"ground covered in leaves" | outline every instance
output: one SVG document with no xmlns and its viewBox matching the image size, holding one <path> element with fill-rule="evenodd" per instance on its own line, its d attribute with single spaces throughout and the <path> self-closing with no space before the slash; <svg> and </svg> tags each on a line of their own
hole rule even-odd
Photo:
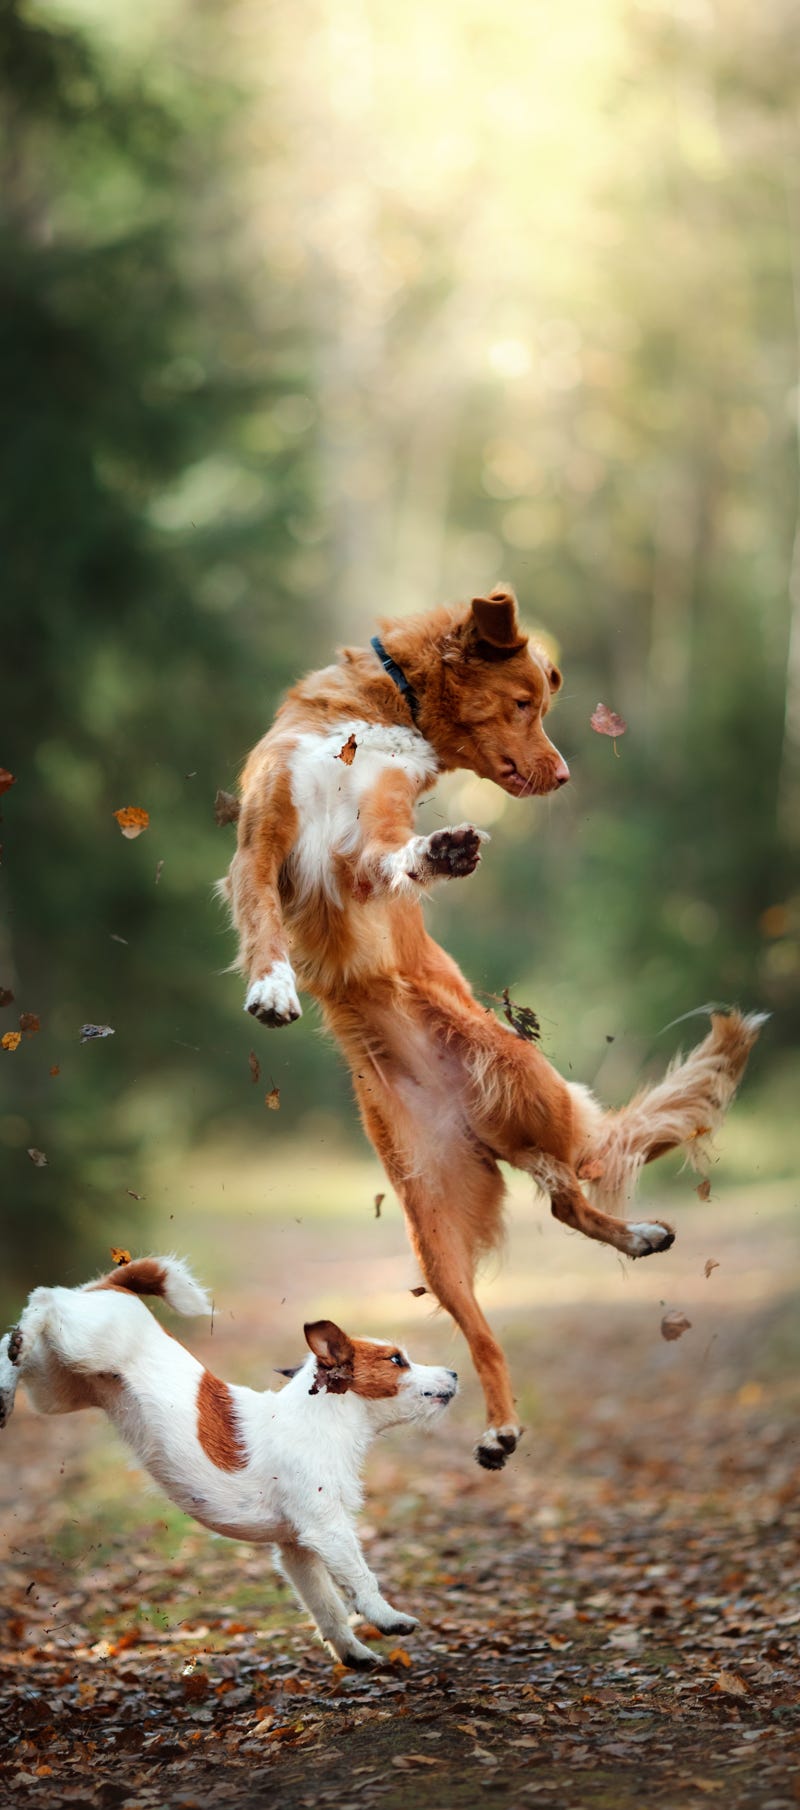
<svg viewBox="0 0 800 1810">
<path fill-rule="evenodd" d="M 500 1476 L 476 1469 L 469 1448 L 481 1425 L 478 1398 L 445 1322 L 409 1293 L 414 1278 L 397 1216 L 375 1223 L 371 1198 L 336 1225 L 332 1262 L 315 1215 L 288 1215 L 281 1239 L 266 1220 L 237 1226 L 245 1245 L 239 1282 L 224 1278 L 213 1335 L 192 1325 L 186 1340 L 225 1376 L 269 1385 L 270 1366 L 297 1358 L 299 1320 L 324 1307 L 355 1330 L 400 1334 L 419 1359 L 458 1361 L 466 1387 L 434 1435 L 391 1434 L 371 1457 L 363 1525 L 366 1551 L 391 1600 L 419 1615 L 424 1626 L 400 1648 L 373 1637 L 386 1665 L 366 1678 L 333 1665 L 271 1569 L 268 1554 L 208 1536 L 146 1489 L 101 1421 L 87 1415 L 43 1423 L 21 1406 L 3 1437 L 3 1543 L 7 1569 L 0 1663 L 0 1803 L 170 1809 L 257 1804 L 403 1807 L 495 1804 L 683 1810 L 706 1804 L 796 1810 L 800 1797 L 798 1248 L 795 1198 L 787 1185 L 696 1200 L 685 1186 L 678 1244 L 666 1257 L 634 1268 L 564 1232 L 529 1205 L 513 1230 L 510 1262 L 485 1291 L 510 1353 L 528 1431 L 522 1449 Z M 183 1242 L 209 1280 L 217 1226 Z M 664 1341 L 659 1322 L 672 1309 L 691 1322 L 680 1340 Z"/>
</svg>

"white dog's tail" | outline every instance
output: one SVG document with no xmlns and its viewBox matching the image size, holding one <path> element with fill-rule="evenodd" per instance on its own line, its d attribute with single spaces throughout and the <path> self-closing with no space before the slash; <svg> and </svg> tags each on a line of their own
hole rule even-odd
<svg viewBox="0 0 800 1810">
<path fill-rule="evenodd" d="M 188 1267 L 182 1260 L 173 1256 L 137 1258 L 120 1265 L 105 1276 L 84 1285 L 85 1290 L 114 1289 L 143 1296 L 161 1297 L 177 1313 L 187 1316 L 212 1312 L 212 1301 L 206 1290 L 196 1281 Z"/>
</svg>

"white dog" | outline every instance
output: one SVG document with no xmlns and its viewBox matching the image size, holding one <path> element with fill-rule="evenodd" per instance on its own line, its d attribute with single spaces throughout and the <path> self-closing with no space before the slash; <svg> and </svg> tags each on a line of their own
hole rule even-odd
<svg viewBox="0 0 800 1810">
<path fill-rule="evenodd" d="M 379 1341 L 351 1339 L 329 1320 L 304 1326 L 311 1354 L 278 1393 L 231 1386 L 215 1377 L 164 1329 L 136 1296 L 160 1296 L 178 1313 L 210 1312 L 210 1299 L 179 1259 L 150 1257 L 126 1263 L 104 1277 L 75 1289 L 39 1287 L 32 1292 L 18 1326 L 0 1341 L 0 1427 L 12 1412 L 17 1381 L 22 1380 L 40 1413 L 64 1413 L 91 1406 L 102 1407 L 150 1473 L 180 1508 L 214 1531 L 243 1540 L 274 1543 L 280 1567 L 336 1657 L 351 1668 L 375 1665 L 376 1657 L 352 1632 L 344 1599 L 385 1635 L 407 1634 L 419 1624 L 387 1603 L 362 1554 L 352 1522 L 361 1500 L 359 1476 L 366 1451 L 375 1434 L 394 1425 L 430 1418 L 452 1400 L 458 1386 L 455 1371 L 412 1364 L 402 1349 Z"/>
</svg>

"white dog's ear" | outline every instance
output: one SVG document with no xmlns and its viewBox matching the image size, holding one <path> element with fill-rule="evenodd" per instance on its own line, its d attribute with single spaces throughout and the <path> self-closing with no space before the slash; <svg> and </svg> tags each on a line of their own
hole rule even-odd
<svg viewBox="0 0 800 1810">
<path fill-rule="evenodd" d="M 311 1350 L 324 1368 L 339 1368 L 352 1364 L 355 1355 L 353 1343 L 343 1331 L 334 1323 L 328 1320 L 316 1322 L 304 1325 L 304 1335 Z"/>
</svg>

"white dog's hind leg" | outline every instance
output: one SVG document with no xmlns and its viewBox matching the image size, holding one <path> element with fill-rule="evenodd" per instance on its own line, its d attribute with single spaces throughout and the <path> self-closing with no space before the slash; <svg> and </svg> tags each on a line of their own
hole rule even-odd
<svg viewBox="0 0 800 1810">
<path fill-rule="evenodd" d="M 19 1374 L 19 1370 L 12 1354 L 18 1355 L 19 1347 L 19 1328 L 14 1328 L 11 1333 L 4 1335 L 0 1342 L 0 1428 L 4 1427 L 9 1419 L 13 1410 Z"/>
<path fill-rule="evenodd" d="M 376 1655 L 365 1645 L 357 1639 L 349 1625 L 346 1607 L 321 1557 L 303 1546 L 285 1546 L 275 1550 L 278 1567 L 312 1617 L 321 1637 L 342 1663 L 357 1669 L 373 1668 L 378 1662 Z"/>
</svg>

